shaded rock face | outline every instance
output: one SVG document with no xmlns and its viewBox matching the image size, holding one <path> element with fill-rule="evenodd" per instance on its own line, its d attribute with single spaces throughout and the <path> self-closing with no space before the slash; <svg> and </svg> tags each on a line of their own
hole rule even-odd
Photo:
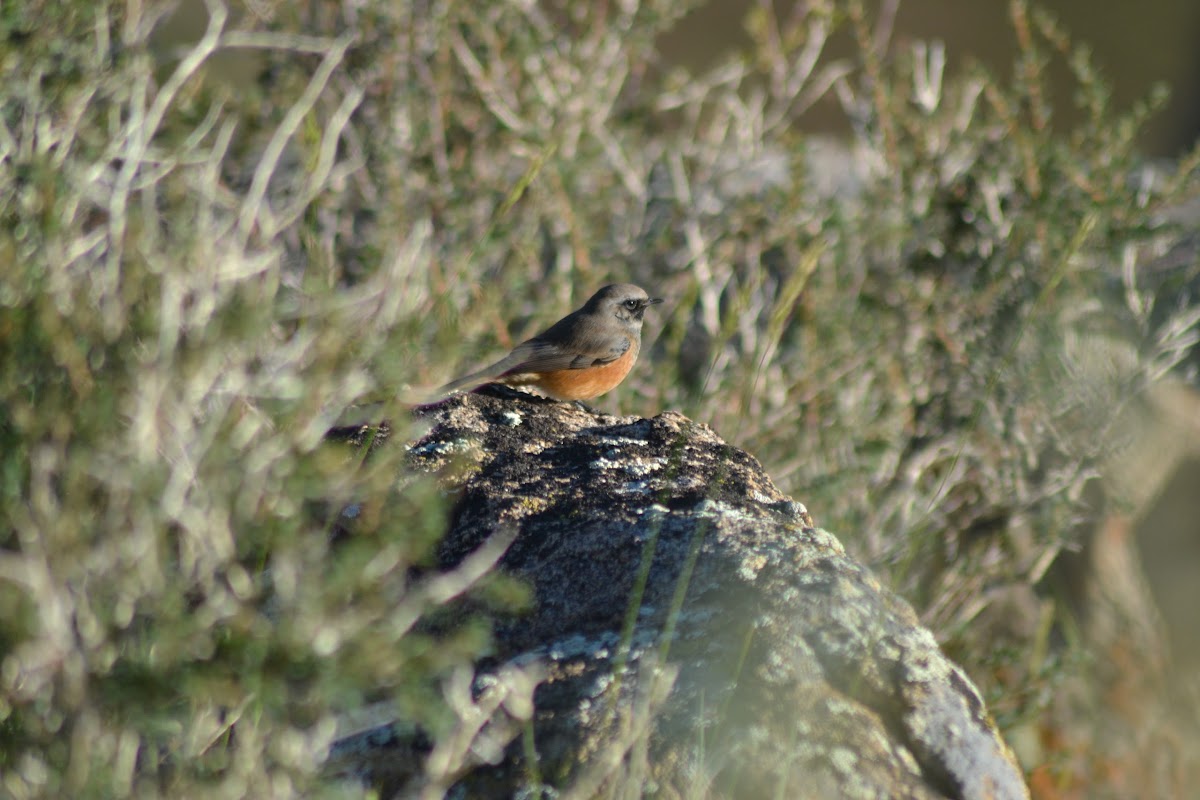
<svg viewBox="0 0 1200 800">
<path fill-rule="evenodd" d="M 906 602 L 889 593 L 826 532 L 815 527 L 803 506 L 780 494 L 754 458 L 724 443 L 708 428 L 671 411 L 650 419 L 609 417 L 504 389 L 489 387 L 422 410 L 434 427 L 409 450 L 415 467 L 448 475 L 462 493 L 440 555 L 452 568 L 496 535 L 513 536 L 499 567 L 531 585 L 536 600 L 528 615 L 497 620 L 495 650 L 480 675 L 497 674 L 507 666 L 536 664 L 540 672 L 529 736 L 514 736 L 503 752 L 457 776 L 451 796 L 499 797 L 568 791 L 570 796 L 597 797 L 634 782 L 641 794 L 664 797 L 1027 798 L 1021 771 L 993 726 L 978 692 L 963 672 L 945 658 Z M 370 756 L 372 778 L 401 795 L 415 792 L 421 777 L 383 769 L 379 751 Z M 388 745 L 397 753 L 411 744 L 393 738 Z"/>
</svg>

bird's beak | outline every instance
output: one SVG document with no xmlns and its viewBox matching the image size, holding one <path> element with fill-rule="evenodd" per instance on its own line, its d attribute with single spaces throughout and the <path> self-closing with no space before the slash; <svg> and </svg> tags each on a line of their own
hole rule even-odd
<svg viewBox="0 0 1200 800">
<path fill-rule="evenodd" d="M 665 301 L 661 298 L 649 298 L 646 302 L 647 306 L 663 303 Z"/>
</svg>

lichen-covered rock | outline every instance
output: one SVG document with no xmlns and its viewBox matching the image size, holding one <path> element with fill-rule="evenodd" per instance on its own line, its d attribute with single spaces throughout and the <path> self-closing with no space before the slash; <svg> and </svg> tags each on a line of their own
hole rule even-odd
<svg viewBox="0 0 1200 800">
<path fill-rule="evenodd" d="M 611 417 L 507 390 L 488 388 L 422 410 L 434 427 L 409 449 L 414 468 L 444 473 L 462 493 L 440 553 L 450 568 L 503 531 L 514 537 L 499 567 L 531 585 L 536 600 L 530 614 L 497 620 L 495 650 L 477 681 L 510 665 L 538 665 L 542 680 L 534 695 L 532 738 L 515 735 L 504 750 L 455 777 L 458 795 L 471 798 L 552 795 L 591 797 L 636 780 L 642 794 L 664 797 L 1027 798 L 1023 777 L 968 677 L 944 656 L 908 606 L 847 555 L 835 537 L 815 526 L 804 507 L 779 493 L 755 459 L 721 441 L 711 429 L 670 411 L 651 419 Z M 405 795 L 424 779 L 411 770 L 413 741 L 394 729 L 389 737 L 342 743 L 343 758 L 360 752 L 372 780 Z"/>
</svg>

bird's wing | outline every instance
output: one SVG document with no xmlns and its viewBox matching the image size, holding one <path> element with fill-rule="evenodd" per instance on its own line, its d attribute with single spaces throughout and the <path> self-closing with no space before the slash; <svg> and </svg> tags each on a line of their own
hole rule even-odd
<svg viewBox="0 0 1200 800">
<path fill-rule="evenodd" d="M 603 342 L 576 341 L 574 346 L 568 349 L 556 343 L 537 337 L 517 346 L 509 356 L 493 367 L 502 367 L 498 374 L 511 374 L 529 372 L 549 372 L 568 369 L 581 369 L 605 364 L 615 360 L 628 351 L 631 343 L 628 338 L 622 338 L 615 347 L 610 337 Z"/>
<path fill-rule="evenodd" d="M 579 369 L 606 364 L 617 359 L 628 351 L 632 343 L 628 337 L 622 337 L 615 346 L 611 336 L 595 336 L 577 335 L 572 337 L 575 345 L 568 349 L 544 337 L 556 332 L 557 324 L 545 333 L 521 343 L 504 359 L 443 386 L 438 390 L 440 394 L 448 393 L 468 385 L 504 375 L 531 372 L 549 372 L 568 369 Z M 565 319 L 558 324 L 569 321 Z"/>
</svg>

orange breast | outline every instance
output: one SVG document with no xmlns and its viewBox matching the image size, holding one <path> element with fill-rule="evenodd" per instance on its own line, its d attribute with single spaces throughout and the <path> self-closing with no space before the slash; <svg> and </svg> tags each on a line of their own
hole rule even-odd
<svg viewBox="0 0 1200 800">
<path fill-rule="evenodd" d="M 603 365 L 579 369 L 570 369 L 539 373 L 528 373 L 512 376 L 503 382 L 536 386 L 547 394 L 561 400 L 587 400 L 603 394 L 617 386 L 626 376 L 637 359 L 639 349 L 636 342 L 625 354 L 613 361 Z"/>
</svg>

